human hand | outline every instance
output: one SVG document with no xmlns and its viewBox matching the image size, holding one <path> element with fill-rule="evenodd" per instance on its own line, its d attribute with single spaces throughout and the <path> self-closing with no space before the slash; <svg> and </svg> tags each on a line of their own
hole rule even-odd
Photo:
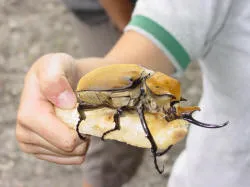
<svg viewBox="0 0 250 187">
<path fill-rule="evenodd" d="M 71 56 L 61 53 L 57 54 L 49 54 L 42 57 L 36 61 L 29 71 L 26 76 L 17 117 L 16 136 L 21 150 L 27 153 L 31 154 L 40 159 L 45 160 L 59 164 L 81 164 L 84 160 L 85 154 L 88 148 L 89 140 L 84 141 L 80 140 L 75 130 L 71 129 L 68 127 L 56 117 L 54 110 L 54 106 L 67 109 L 73 108 L 76 104 L 76 98 L 72 88 L 74 88 L 77 81 L 77 69 L 74 60 Z"/>
</svg>

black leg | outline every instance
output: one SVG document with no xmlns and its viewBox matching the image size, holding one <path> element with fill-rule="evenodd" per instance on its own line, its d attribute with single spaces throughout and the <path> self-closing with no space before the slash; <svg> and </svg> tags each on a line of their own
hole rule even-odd
<svg viewBox="0 0 250 187">
<path fill-rule="evenodd" d="M 87 139 L 81 135 L 79 131 L 79 128 L 81 121 L 85 119 L 85 117 L 83 111 L 83 106 L 79 104 L 77 108 L 78 113 L 80 114 L 80 118 L 77 124 L 76 129 L 78 135 L 80 139 L 85 140 Z"/>
<path fill-rule="evenodd" d="M 116 114 L 115 112 L 114 117 L 115 126 L 113 129 L 106 131 L 102 136 L 101 138 L 104 142 L 104 138 L 107 134 L 116 130 L 120 130 L 120 117 L 123 111 L 121 108 L 118 108 Z"/>
<path fill-rule="evenodd" d="M 138 112 L 141 123 L 145 133 L 146 133 L 146 137 L 147 137 L 151 144 L 151 149 L 152 155 L 153 153 L 155 167 L 160 174 L 164 171 L 164 166 L 162 170 L 160 170 L 158 165 L 157 162 L 157 157 L 156 159 L 157 153 L 156 154 L 157 150 L 157 146 L 148 127 L 146 122 L 144 114 L 144 110 L 143 106 L 138 106 L 137 108 L 137 112 Z"/>
<path fill-rule="evenodd" d="M 163 151 L 162 152 L 158 152 L 157 151 L 156 156 L 161 156 L 165 154 L 171 149 L 173 145 L 171 145 Z"/>
</svg>

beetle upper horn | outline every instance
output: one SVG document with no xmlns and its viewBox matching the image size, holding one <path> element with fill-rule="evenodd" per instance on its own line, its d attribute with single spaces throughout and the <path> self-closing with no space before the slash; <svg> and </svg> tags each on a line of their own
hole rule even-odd
<svg viewBox="0 0 250 187">
<path fill-rule="evenodd" d="M 167 95 L 171 96 L 177 100 L 180 100 L 181 96 L 181 91 L 180 82 L 177 80 L 160 72 L 156 72 L 150 77 L 146 80 L 146 84 L 153 94 L 161 96 L 162 95 Z"/>
</svg>

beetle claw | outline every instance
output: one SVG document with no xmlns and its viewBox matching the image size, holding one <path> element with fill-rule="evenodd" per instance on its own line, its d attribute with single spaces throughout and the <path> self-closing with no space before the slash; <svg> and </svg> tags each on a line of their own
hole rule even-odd
<svg viewBox="0 0 250 187">
<path fill-rule="evenodd" d="M 220 128 L 225 126 L 229 124 L 229 121 L 228 121 L 224 123 L 219 125 L 215 124 L 209 124 L 201 122 L 193 118 L 193 116 L 192 116 L 195 111 L 192 112 L 188 114 L 182 114 L 182 118 L 187 121 L 195 125 L 206 128 Z"/>
<path fill-rule="evenodd" d="M 158 157 L 163 155 L 167 153 L 172 147 L 174 145 L 170 145 L 170 146 L 165 149 L 165 150 L 161 152 L 157 152 L 156 155 L 157 157 L 158 155 Z"/>
<path fill-rule="evenodd" d="M 156 151 L 153 155 L 154 159 L 154 163 L 155 167 L 159 174 L 162 174 L 164 171 L 164 164 L 163 167 L 160 171 L 160 169 L 157 162 L 157 155 Z"/>
</svg>

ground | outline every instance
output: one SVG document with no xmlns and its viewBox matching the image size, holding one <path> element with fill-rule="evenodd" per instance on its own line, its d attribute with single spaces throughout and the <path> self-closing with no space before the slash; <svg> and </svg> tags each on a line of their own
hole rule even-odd
<svg viewBox="0 0 250 187">
<path fill-rule="evenodd" d="M 16 114 L 25 74 L 35 60 L 42 55 L 51 52 L 63 52 L 68 53 L 75 57 L 81 57 L 81 52 L 80 45 L 71 23 L 71 15 L 59 0 L 42 0 L 38 1 L 30 0 L 0 0 L 0 103 L 0 140 L 1 144 L 0 153 L 0 186 L 7 187 L 45 187 L 43 186 L 53 187 L 57 186 L 64 187 L 73 186 L 71 187 L 81 186 L 82 179 L 81 166 L 62 166 L 35 159 L 30 155 L 22 153 L 18 148 L 15 138 L 15 128 Z M 183 147 L 184 141 L 171 150 L 170 156 L 164 158 L 168 163 L 166 169 L 167 173 L 163 176 L 157 174 L 152 163 L 152 158 L 149 151 L 144 158 L 143 163 L 135 176 L 126 187 L 138 186 L 141 187 L 165 187 L 169 172 L 173 162 Z M 197 63 L 193 63 L 181 79 L 184 97 L 189 99 L 190 103 L 197 104 L 200 97 L 201 89 L 201 80 L 200 71 Z"/>
</svg>

